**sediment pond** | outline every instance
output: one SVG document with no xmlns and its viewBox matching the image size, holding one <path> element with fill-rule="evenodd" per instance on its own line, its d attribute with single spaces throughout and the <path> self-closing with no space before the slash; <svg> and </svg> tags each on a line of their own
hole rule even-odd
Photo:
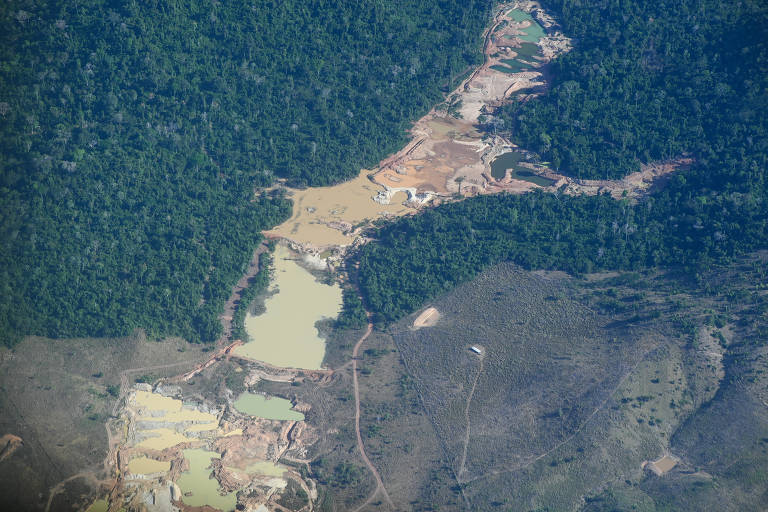
<svg viewBox="0 0 768 512">
<path fill-rule="evenodd" d="M 188 460 L 190 465 L 189 470 L 182 473 L 177 482 L 183 494 L 182 501 L 189 506 L 201 507 L 207 505 L 228 512 L 235 510 L 237 502 L 236 493 L 232 492 L 221 495 L 218 481 L 211 477 L 211 459 L 220 457 L 218 453 L 202 449 L 188 449 L 183 451 L 184 457 Z"/>
<path fill-rule="evenodd" d="M 131 473 L 136 474 L 147 475 L 155 473 L 166 472 L 170 469 L 170 461 L 160 461 L 143 456 L 132 459 L 128 464 L 128 468 Z"/>
<path fill-rule="evenodd" d="M 525 28 L 520 29 L 521 34 L 514 36 L 510 35 L 504 36 L 511 39 L 516 38 L 524 42 L 518 47 L 513 49 L 517 56 L 512 59 L 502 59 L 503 65 L 495 65 L 490 68 L 505 73 L 515 73 L 523 71 L 528 71 L 541 65 L 532 57 L 542 55 L 537 42 L 546 35 L 544 29 L 534 20 L 530 14 L 520 10 L 514 10 L 509 13 L 509 17 L 516 22 L 522 22 L 526 21 L 530 22 L 530 26 Z"/>
<path fill-rule="evenodd" d="M 283 420 L 304 421 L 304 415 L 297 411 L 293 411 L 291 402 L 285 399 L 274 397 L 269 397 L 259 394 L 245 392 L 240 395 L 234 403 L 235 408 L 242 413 L 262 418 L 276 420 Z"/>
<path fill-rule="evenodd" d="M 398 216 L 413 211 L 402 203 L 408 198 L 406 192 L 398 192 L 391 200 L 390 204 L 380 204 L 372 200 L 378 193 L 384 190 L 382 186 L 373 183 L 368 177 L 370 171 L 362 170 L 357 178 L 334 186 L 311 188 L 289 191 L 293 204 L 293 214 L 289 220 L 265 233 L 301 243 L 311 245 L 318 248 L 328 246 L 351 244 L 354 238 L 346 235 L 337 228 L 343 225 L 352 226 L 385 216 Z"/>
<path fill-rule="evenodd" d="M 106 499 L 98 499 L 89 506 L 86 510 L 86 512 L 107 512 L 109 504 Z"/>
<path fill-rule="evenodd" d="M 523 168 L 519 166 L 520 162 L 524 160 L 524 156 L 522 153 L 513 151 L 513 152 L 504 153 L 494 159 L 491 163 L 491 174 L 494 179 L 503 179 L 505 176 L 508 169 L 518 170 Z"/>
<path fill-rule="evenodd" d="M 245 357 L 265 362 L 276 366 L 309 369 L 320 369 L 325 353 L 325 342 L 320 337 L 315 323 L 326 318 L 336 318 L 341 310 L 342 298 L 341 288 L 336 284 L 329 285 L 320 282 L 306 269 L 297 263 L 295 255 L 282 245 L 278 245 L 274 255 L 273 293 L 265 301 L 265 312 L 259 315 L 246 314 L 245 326 L 250 342 L 236 348 L 236 353 Z"/>
<path fill-rule="evenodd" d="M 552 185 L 555 181 L 536 174 L 529 168 L 519 165 L 521 161 L 525 161 L 525 156 L 523 153 L 512 151 L 499 156 L 491 162 L 491 175 L 496 179 L 502 179 L 506 176 L 507 170 L 511 169 L 510 177 L 514 179 L 531 182 L 544 187 Z"/>
</svg>

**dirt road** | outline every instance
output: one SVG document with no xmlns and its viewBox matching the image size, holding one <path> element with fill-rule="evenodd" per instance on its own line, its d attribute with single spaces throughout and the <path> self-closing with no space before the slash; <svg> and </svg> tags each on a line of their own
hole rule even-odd
<svg viewBox="0 0 768 512">
<path fill-rule="evenodd" d="M 372 473 L 377 483 L 377 487 L 365 502 L 354 511 L 358 512 L 367 506 L 380 491 L 386 501 L 393 510 L 395 509 L 381 478 L 375 467 L 371 462 L 366 454 L 363 443 L 360 430 L 360 402 L 357 367 L 357 360 L 359 349 L 372 332 L 373 324 L 369 321 L 366 331 L 353 348 L 352 359 L 355 406 L 355 427 L 358 447 L 363 460 Z"/>
<path fill-rule="evenodd" d="M 485 352 L 479 357 L 479 367 L 469 394 L 467 400 L 464 413 L 466 425 L 462 456 L 457 473 L 457 480 L 462 478 L 465 471 L 465 467 L 468 448 L 470 440 L 470 422 L 471 418 L 469 413 L 470 407 L 479 378 L 483 371 L 484 363 L 484 356 Z M 459 484 L 464 482 L 460 479 Z"/>
</svg>

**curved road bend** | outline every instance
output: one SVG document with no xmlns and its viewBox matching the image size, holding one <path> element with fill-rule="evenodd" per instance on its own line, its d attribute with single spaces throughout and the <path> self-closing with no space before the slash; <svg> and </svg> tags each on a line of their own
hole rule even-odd
<svg viewBox="0 0 768 512">
<path fill-rule="evenodd" d="M 374 465 L 372 464 L 365 451 L 361 435 L 360 426 L 360 403 L 358 379 L 357 366 L 357 360 L 359 349 L 372 332 L 373 324 L 369 321 L 366 331 L 353 348 L 352 359 L 354 392 L 355 402 L 355 427 L 358 447 L 363 460 L 373 475 L 377 483 L 377 487 L 365 502 L 354 511 L 356 512 L 360 511 L 370 503 L 378 492 L 381 492 L 389 506 L 393 509 L 395 508 L 379 474 Z"/>
</svg>

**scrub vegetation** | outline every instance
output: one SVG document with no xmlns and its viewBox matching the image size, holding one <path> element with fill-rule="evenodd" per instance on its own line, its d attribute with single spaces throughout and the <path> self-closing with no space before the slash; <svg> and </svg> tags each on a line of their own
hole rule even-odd
<svg viewBox="0 0 768 512">
<path fill-rule="evenodd" d="M 279 176 L 295 186 L 331 184 L 354 176 L 403 144 L 408 123 L 428 111 L 480 57 L 481 35 L 492 7 L 487 1 L 419 2 L 307 2 L 225 3 L 206 1 L 192 4 L 92 1 L 87 4 L 14 0 L 0 6 L 0 230 L 0 339 L 9 345 L 28 333 L 52 337 L 125 335 L 140 326 L 151 336 L 180 335 L 192 340 L 214 341 L 221 330 L 216 318 L 260 239 L 259 232 L 286 220 L 291 210 L 279 194 L 254 196 L 254 187 L 267 187 Z"/>
<path fill-rule="evenodd" d="M 260 296 L 264 296 L 267 294 L 273 270 L 272 261 L 272 256 L 269 252 L 265 252 L 259 255 L 259 270 L 252 278 L 248 280 L 247 286 L 243 290 L 237 303 L 234 311 L 232 323 L 232 339 L 240 339 L 246 341 L 250 341 L 245 327 L 245 319 L 248 312 Z"/>
<path fill-rule="evenodd" d="M 764 252 L 704 270 L 694 279 L 682 272 L 636 272 L 591 274 L 576 279 L 557 272 L 528 272 L 510 263 L 499 264 L 430 303 L 442 314 L 435 326 L 411 330 L 414 314 L 370 336 L 359 362 L 362 414 L 361 426 L 367 451 L 397 507 L 412 510 L 497 510 L 502 511 L 603 510 L 697 511 L 720 503 L 722 510 L 761 510 L 766 498 L 762 477 L 768 462 L 768 418 L 760 401 L 768 384 L 766 256 Z M 662 478 L 642 469 L 642 463 L 668 453 L 681 459 L 677 466 Z M 482 356 L 469 351 L 469 345 L 482 346 Z M 358 460 L 352 449 L 348 461 Z"/>
</svg>

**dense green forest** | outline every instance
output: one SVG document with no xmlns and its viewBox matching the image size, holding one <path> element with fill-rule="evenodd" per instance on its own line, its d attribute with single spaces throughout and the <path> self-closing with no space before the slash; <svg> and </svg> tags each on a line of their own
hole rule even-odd
<svg viewBox="0 0 768 512">
<path fill-rule="evenodd" d="M 582 176 L 618 176 L 635 169 L 639 162 L 689 153 L 697 160 L 692 170 L 674 176 L 664 188 L 634 204 L 602 197 L 571 197 L 545 193 L 481 197 L 436 208 L 386 226 L 371 235 L 378 241 L 362 247 L 352 258 L 360 263 L 358 280 L 368 304 L 380 320 L 393 320 L 411 312 L 438 294 L 471 278 L 485 266 L 508 259 L 529 268 L 563 269 L 574 273 L 678 264 L 692 272 L 712 261 L 725 261 L 737 254 L 768 245 L 768 6 L 758 2 L 724 4 L 710 0 L 689 0 L 678 3 L 553 1 L 549 3 L 578 41 L 574 50 L 553 64 L 554 86 L 550 93 L 521 105 L 507 106 L 502 112 L 514 141 L 537 150 L 564 170 Z M 611 136 L 625 136 L 625 144 Z"/>
<path fill-rule="evenodd" d="M 749 139 L 758 135 L 765 120 L 760 109 L 764 108 L 765 48 L 768 38 L 765 1 L 753 0 L 733 3 L 708 0 L 662 0 L 653 2 L 548 0 L 546 5 L 554 10 L 566 34 L 574 39 L 576 48 L 553 62 L 551 90 L 545 100 L 507 105 L 500 113 L 515 140 L 524 147 L 537 151 L 556 168 L 580 178 L 617 178 L 639 169 L 640 164 L 690 153 L 706 161 L 718 158 L 733 145 L 759 151 Z M 732 153 L 740 157 L 737 147 Z"/>
<path fill-rule="evenodd" d="M 174 334 L 195 340 L 213 340 L 220 331 L 216 316 L 259 240 L 259 231 L 286 219 L 290 205 L 279 195 L 254 195 L 254 188 L 270 186 L 278 176 L 295 186 L 329 184 L 352 176 L 402 144 L 407 124 L 433 106 L 480 57 L 481 33 L 492 7 L 487 0 L 441 1 L 322 1 L 197 2 L 96 0 L 84 2 L 9 0 L 0 6 L 0 268 L 0 335 L 7 344 L 27 333 L 54 337 L 123 335 L 140 326 L 154 336 Z"/>
<path fill-rule="evenodd" d="M 239 339 L 247 342 L 251 341 L 245 328 L 245 319 L 250 307 L 257 298 L 262 294 L 266 294 L 274 271 L 271 252 L 274 247 L 270 247 L 269 252 L 265 252 L 259 255 L 259 271 L 247 282 L 247 287 L 242 290 L 233 315 L 232 324 L 232 339 Z"/>
</svg>

